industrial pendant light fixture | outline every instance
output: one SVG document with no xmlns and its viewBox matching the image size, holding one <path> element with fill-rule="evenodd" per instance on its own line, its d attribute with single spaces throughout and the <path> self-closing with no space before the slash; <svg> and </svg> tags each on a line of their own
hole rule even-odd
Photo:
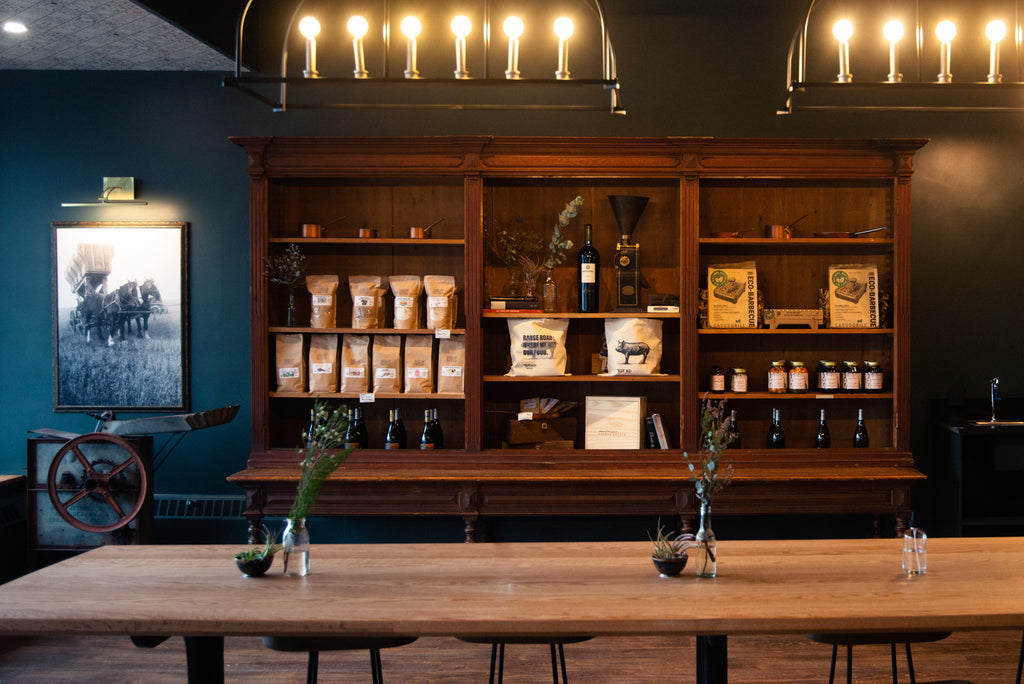
<svg viewBox="0 0 1024 684">
<path fill-rule="evenodd" d="M 392 18 L 390 0 L 379 0 L 374 14 L 368 13 L 366 1 L 351 9 L 344 4 L 354 0 L 297 0 L 283 34 L 279 70 L 273 75 L 243 72 L 242 40 L 255 0 L 247 0 L 238 22 L 234 73 L 224 78 L 224 86 L 235 87 L 269 105 L 273 110 L 367 108 L 443 109 L 501 109 L 603 111 L 624 115 L 614 53 L 601 0 L 572 0 L 577 6 L 571 10 L 562 3 L 554 15 L 546 2 L 518 0 L 525 5 L 502 17 L 492 17 L 491 0 L 471 0 L 452 13 L 449 3 L 427 0 L 416 15 Z M 491 61 L 505 66 L 505 40 L 490 41 L 493 25 L 507 36 L 507 69 L 492 75 Z M 305 60 L 289 60 L 289 48 L 295 53 L 304 40 Z M 393 19 L 405 44 L 391 45 Z M 398 61 L 404 52 L 405 70 L 393 75 L 392 61 Z M 570 43 L 579 59 L 569 68 Z M 367 57 L 379 61 L 379 68 L 368 67 Z"/>
<path fill-rule="evenodd" d="M 1024 39 L 1020 0 L 1008 0 L 982 13 L 971 0 L 961 0 L 956 24 L 952 17 L 923 12 L 920 0 L 884 3 L 884 14 L 876 1 L 830 3 L 825 0 L 810 0 L 806 14 L 794 33 L 787 59 L 787 100 L 777 113 L 788 114 L 799 111 L 1024 111 L 1024 75 L 1022 71 L 1022 43 Z M 914 55 L 913 72 L 904 76 L 900 68 L 900 48 L 909 32 L 904 26 L 913 26 Z M 1001 65 L 1001 47 L 1012 34 L 1012 61 Z M 838 63 L 832 50 L 825 48 L 830 23 L 832 46 L 838 46 Z M 888 45 L 888 74 L 885 69 L 883 45 Z M 851 45 L 859 44 L 860 50 L 854 50 L 851 62 Z M 954 43 L 957 55 L 954 69 Z M 988 73 L 984 72 L 986 54 Z M 951 9 L 946 2 L 943 12 Z"/>
</svg>

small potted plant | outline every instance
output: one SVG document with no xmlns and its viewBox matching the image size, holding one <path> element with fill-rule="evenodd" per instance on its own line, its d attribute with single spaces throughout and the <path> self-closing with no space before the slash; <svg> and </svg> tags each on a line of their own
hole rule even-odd
<svg viewBox="0 0 1024 684">
<path fill-rule="evenodd" d="M 268 281 L 286 286 L 288 290 L 288 306 L 286 320 L 286 326 L 291 327 L 296 326 L 295 290 L 305 281 L 306 269 L 306 257 L 295 243 L 290 243 L 282 253 L 269 256 L 264 259 L 265 274 Z"/>
<path fill-rule="evenodd" d="M 652 553 L 652 561 L 662 577 L 674 577 L 679 575 L 685 567 L 688 558 L 687 549 L 696 547 L 696 543 L 692 534 L 665 533 L 663 527 L 659 526 L 657 536 L 651 540 L 654 545 Z"/>
<path fill-rule="evenodd" d="M 270 532 L 268 528 L 263 527 L 265 543 L 262 547 L 253 544 L 248 550 L 235 554 L 234 558 L 238 567 L 246 577 L 261 577 L 271 566 L 275 555 L 282 547 L 275 543 L 277 532 Z"/>
</svg>

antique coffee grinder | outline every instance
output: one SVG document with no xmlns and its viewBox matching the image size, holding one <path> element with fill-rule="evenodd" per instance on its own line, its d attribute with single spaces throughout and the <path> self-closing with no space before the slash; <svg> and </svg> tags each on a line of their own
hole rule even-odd
<svg viewBox="0 0 1024 684">
<path fill-rule="evenodd" d="M 608 199 L 610 203 L 620 230 L 620 237 L 614 262 L 617 276 L 616 284 L 617 310 L 624 311 L 640 311 L 640 286 L 648 287 L 639 269 L 639 242 L 633 243 L 632 234 L 641 215 L 649 201 L 649 197 L 621 195 L 609 195 Z"/>
</svg>

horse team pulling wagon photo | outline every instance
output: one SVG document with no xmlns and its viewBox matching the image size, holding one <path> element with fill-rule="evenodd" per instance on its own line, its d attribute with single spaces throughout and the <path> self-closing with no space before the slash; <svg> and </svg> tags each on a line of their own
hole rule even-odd
<svg viewBox="0 0 1024 684">
<path fill-rule="evenodd" d="M 186 224 L 179 222 L 147 223 L 54 223 L 54 402 L 56 410 L 109 409 L 176 410 L 187 409 L 187 251 Z"/>
</svg>

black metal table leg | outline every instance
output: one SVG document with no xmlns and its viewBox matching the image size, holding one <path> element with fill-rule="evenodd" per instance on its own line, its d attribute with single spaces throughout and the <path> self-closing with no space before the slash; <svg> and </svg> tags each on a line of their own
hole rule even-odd
<svg viewBox="0 0 1024 684">
<path fill-rule="evenodd" d="M 723 635 L 697 635 L 696 643 L 697 684 L 727 684 L 728 680 L 727 645 L 727 637 Z"/>
<path fill-rule="evenodd" d="M 224 637 L 211 636 L 197 637 L 184 636 L 186 650 L 187 664 L 187 680 L 189 684 L 224 684 Z"/>
</svg>

